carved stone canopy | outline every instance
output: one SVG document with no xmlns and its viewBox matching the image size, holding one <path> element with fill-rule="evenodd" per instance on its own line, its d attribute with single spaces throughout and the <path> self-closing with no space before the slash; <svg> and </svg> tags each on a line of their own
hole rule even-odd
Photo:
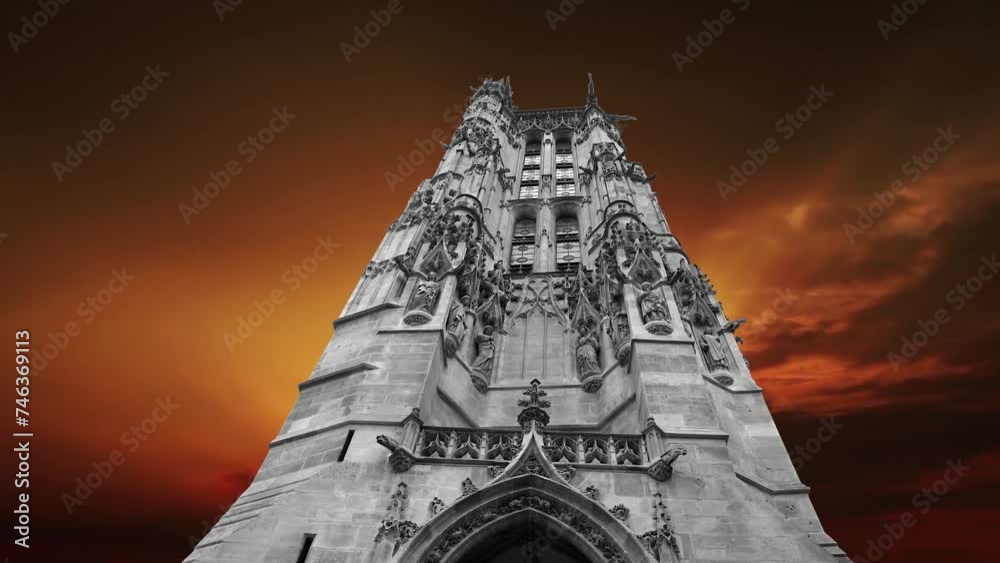
<svg viewBox="0 0 1000 563">
<path fill-rule="evenodd" d="M 449 273 L 456 269 L 448 253 L 443 240 L 441 240 L 430 250 L 418 266 L 416 271 L 428 280 L 435 281 L 439 281 Z"/>
<path fill-rule="evenodd" d="M 640 285 L 644 283 L 657 284 L 663 277 L 659 264 L 643 249 L 638 248 L 629 268 L 627 276 L 632 282 Z"/>
</svg>

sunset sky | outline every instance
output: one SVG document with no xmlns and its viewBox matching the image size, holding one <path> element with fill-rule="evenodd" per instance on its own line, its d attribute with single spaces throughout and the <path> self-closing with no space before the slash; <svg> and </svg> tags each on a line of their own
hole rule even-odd
<svg viewBox="0 0 1000 563">
<path fill-rule="evenodd" d="M 583 105 L 590 71 L 605 110 L 639 117 L 623 131 L 628 155 L 651 173 L 668 221 L 691 258 L 711 277 L 729 318 L 746 317 L 744 350 L 790 451 L 808 442 L 831 415 L 843 427 L 799 472 L 828 531 L 850 555 L 860 554 L 906 511 L 917 513 L 917 523 L 881 561 L 988 561 L 994 557 L 993 532 L 1000 515 L 1000 441 L 997 435 L 1000 280 L 973 282 L 968 298 L 955 296 L 1000 251 L 1000 86 L 996 13 L 929 0 L 885 39 L 877 21 L 892 19 L 893 2 L 878 0 L 847 9 L 833 3 L 665 2 L 633 7 L 588 0 L 559 22 L 557 0 L 480 7 L 470 2 L 410 2 L 348 63 L 343 48 L 386 2 L 345 9 L 335 2 L 299 4 L 246 1 L 220 17 L 209 0 L 194 2 L 68 3 L 25 43 L 6 46 L 0 254 L 5 298 L 0 317 L 12 349 L 14 331 L 29 329 L 34 349 L 59 339 L 66 345 L 33 379 L 30 404 L 32 439 L 32 551 L 3 549 L 11 561 L 177 561 L 190 552 L 189 542 L 245 488 L 331 334 L 331 327 L 376 247 L 420 180 L 433 174 L 441 149 L 392 189 L 384 177 L 439 128 L 450 136 L 455 123 L 444 115 L 486 76 L 509 76 L 519 108 Z M 117 449 L 125 461 L 70 515 L 61 497 Z M 228 347 L 223 338 L 277 288 L 288 297 L 244 342 Z M 780 146 L 738 190 L 721 197 L 718 184 L 772 136 Z M 727 7 L 735 19 L 679 72 L 674 56 Z M 912 501 L 959 460 L 972 469 L 924 515 Z M 57 178 L 52 164 L 104 121 L 114 127 L 76 167 Z M 241 165 L 229 185 L 192 216 L 180 209 L 232 159 Z M 250 163 L 240 146 L 284 108 L 293 116 Z M 177 406 L 133 452 L 121 438 L 167 399 Z M 949 318 L 905 364 L 888 361 L 941 308 Z M 319 236 L 339 246 L 292 290 L 285 272 L 313 253 Z M 814 88 L 833 92 L 788 139 L 776 124 L 808 100 Z M 898 179 L 904 184 L 882 215 L 851 239 L 844 231 Z M 4 2 L 3 31 L 22 34 L 23 20 L 40 10 L 34 1 Z M 159 65 L 159 76 L 126 116 L 120 100 Z M 941 130 L 950 135 L 931 164 L 911 162 L 934 146 Z M 106 291 L 116 272 L 134 278 L 118 293 Z M 784 313 L 770 314 L 778 294 L 794 296 Z M 12 508 L 14 491 L 8 484 L 3 511 Z M 80 327 L 75 336 L 61 337 L 70 321 Z"/>
</svg>

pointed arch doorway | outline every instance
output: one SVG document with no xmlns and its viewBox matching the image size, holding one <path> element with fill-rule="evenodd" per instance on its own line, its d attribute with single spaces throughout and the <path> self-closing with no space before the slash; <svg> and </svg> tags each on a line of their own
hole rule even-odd
<svg viewBox="0 0 1000 563">
<path fill-rule="evenodd" d="M 493 528 L 464 550 L 456 559 L 456 563 L 600 563 L 585 555 L 582 550 L 566 539 L 566 534 L 547 517 L 532 511 L 526 511 Z"/>
</svg>

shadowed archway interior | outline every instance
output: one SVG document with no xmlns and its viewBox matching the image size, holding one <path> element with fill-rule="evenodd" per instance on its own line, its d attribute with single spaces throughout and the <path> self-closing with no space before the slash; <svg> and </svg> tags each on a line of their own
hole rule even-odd
<svg viewBox="0 0 1000 563">
<path fill-rule="evenodd" d="M 493 530 L 488 536 L 464 553 L 457 563 L 590 563 L 590 559 L 584 555 L 569 542 L 560 539 L 561 534 L 553 533 L 553 529 L 541 518 L 534 515 L 529 515 L 515 525 Z"/>
</svg>

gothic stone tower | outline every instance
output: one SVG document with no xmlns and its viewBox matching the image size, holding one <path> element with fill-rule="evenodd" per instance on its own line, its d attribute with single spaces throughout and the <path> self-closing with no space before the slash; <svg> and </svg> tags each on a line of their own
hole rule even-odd
<svg viewBox="0 0 1000 563">
<path fill-rule="evenodd" d="M 190 555 L 189 562 L 410 563 L 588 562 L 592 563 L 846 561 L 845 555 L 824 531 L 786 452 L 733 333 L 740 322 L 727 320 L 707 278 L 690 260 L 669 227 L 643 166 L 627 158 L 618 124 L 631 118 L 603 111 L 591 81 L 585 106 L 538 110 L 515 108 L 509 80 L 487 80 L 472 93 L 467 110 L 432 179 L 422 181 L 399 219 L 392 224 L 334 327 L 336 331 L 275 440 L 253 483 Z"/>
</svg>

